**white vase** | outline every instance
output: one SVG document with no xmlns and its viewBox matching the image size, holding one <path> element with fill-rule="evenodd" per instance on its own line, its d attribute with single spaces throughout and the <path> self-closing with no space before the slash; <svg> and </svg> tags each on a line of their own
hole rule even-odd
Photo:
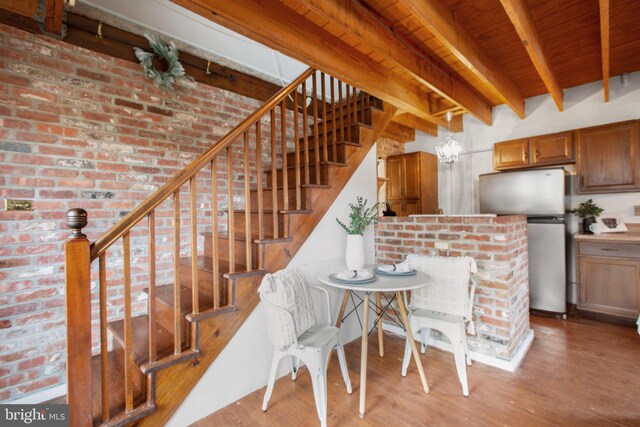
<svg viewBox="0 0 640 427">
<path fill-rule="evenodd" d="M 363 236 L 358 234 L 350 235 L 347 235 L 346 250 L 346 265 L 349 270 L 361 270 L 364 266 L 365 257 L 364 254 L 364 243 Z"/>
</svg>

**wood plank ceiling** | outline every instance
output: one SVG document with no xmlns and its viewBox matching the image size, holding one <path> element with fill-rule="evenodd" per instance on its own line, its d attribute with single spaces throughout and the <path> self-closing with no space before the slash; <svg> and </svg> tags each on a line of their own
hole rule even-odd
<svg viewBox="0 0 640 427">
<path fill-rule="evenodd" d="M 561 112 L 563 108 L 563 89 L 604 79 L 604 101 L 608 99 L 608 77 L 640 70 L 640 0 L 257 0 L 171 0 L 176 3 L 273 48 L 357 86 L 400 108 L 405 122 L 446 125 L 444 114 L 450 110 L 458 117 L 452 122 L 454 130 L 461 130 L 460 114 L 469 113 L 488 125 L 492 123 L 492 106 L 507 104 L 519 117 L 524 118 L 524 99 L 549 92 Z"/>
</svg>

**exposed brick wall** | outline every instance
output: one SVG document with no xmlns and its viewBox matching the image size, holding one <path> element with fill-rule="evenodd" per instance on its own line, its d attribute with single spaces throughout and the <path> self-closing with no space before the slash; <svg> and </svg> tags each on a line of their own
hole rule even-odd
<svg viewBox="0 0 640 427">
<path fill-rule="evenodd" d="M 388 263 L 402 261 L 408 253 L 435 255 L 434 243 L 440 241 L 450 243 L 449 256 L 471 256 L 476 260 L 478 267 L 478 285 L 474 302 L 473 315 L 477 332 L 476 336 L 469 336 L 469 347 L 475 351 L 507 360 L 511 358 L 529 329 L 529 298 L 527 237 L 526 218 L 522 216 L 490 217 L 423 216 L 419 217 L 383 217 L 375 227 L 376 263 Z M 443 250 L 439 255 L 448 255 Z"/>
<path fill-rule="evenodd" d="M 386 138 L 380 137 L 376 143 L 377 158 L 385 159 L 389 156 L 394 155 L 404 154 L 405 152 L 404 143 L 403 143 Z"/>
<path fill-rule="evenodd" d="M 176 92 L 164 94 L 143 78 L 139 65 L 113 58 L 45 37 L 32 35 L 0 24 L 0 198 L 34 200 L 34 212 L 0 212 L 0 401 L 15 399 L 37 390 L 63 383 L 65 354 L 63 259 L 62 245 L 69 233 L 63 224 L 65 211 L 80 206 L 88 211 L 90 224 L 85 230 L 92 241 L 259 106 L 260 102 L 197 83 L 180 83 Z M 136 256 L 136 248 L 146 246 L 145 231 L 141 228 L 132 234 L 133 274 L 143 281 L 147 273 L 145 255 Z M 161 236 L 171 234 L 172 226 L 169 218 L 171 203 L 167 202 L 158 216 L 158 254 L 173 245 Z M 117 303 L 122 300 L 117 272 L 121 265 L 115 264 L 109 274 L 109 296 L 113 303 L 109 316 L 118 316 Z M 211 216 L 211 203 L 199 198 L 198 205 L 202 216 Z M 160 272 L 172 263 L 171 256 L 160 257 L 157 264 Z M 205 170 L 198 180 L 199 188 L 205 188 L 211 177 Z M 226 170 L 221 166 L 219 174 L 222 193 L 226 184 Z M 183 208 L 182 218 L 188 218 L 188 196 L 182 196 Z M 234 170 L 234 180 L 240 181 L 244 172 Z M 234 148 L 234 159 L 242 155 L 240 148 Z M 145 301 L 136 301 L 138 309 Z M 118 245 L 110 253 L 119 252 Z M 270 134 L 265 127 L 263 136 Z"/>
</svg>

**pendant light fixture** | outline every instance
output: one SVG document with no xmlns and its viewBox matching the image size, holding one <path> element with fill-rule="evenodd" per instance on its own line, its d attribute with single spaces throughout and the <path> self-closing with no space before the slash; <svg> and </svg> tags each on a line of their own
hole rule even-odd
<svg viewBox="0 0 640 427">
<path fill-rule="evenodd" d="M 461 149 L 461 147 L 454 137 L 454 135 L 451 131 L 451 125 L 450 123 L 453 116 L 453 112 L 447 112 L 445 116 L 448 123 L 449 130 L 449 134 L 445 136 L 443 140 L 437 144 L 436 149 L 438 159 L 441 164 L 450 164 L 459 160 L 459 156 Z"/>
</svg>

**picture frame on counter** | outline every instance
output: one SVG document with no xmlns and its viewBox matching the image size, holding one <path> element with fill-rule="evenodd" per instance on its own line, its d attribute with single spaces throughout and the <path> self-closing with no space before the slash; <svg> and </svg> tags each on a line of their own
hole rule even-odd
<svg viewBox="0 0 640 427">
<path fill-rule="evenodd" d="M 593 230 L 595 234 L 606 233 L 619 233 L 628 231 L 627 227 L 622 220 L 620 216 L 616 215 L 608 214 L 604 214 L 596 218 L 596 230 Z"/>
</svg>

